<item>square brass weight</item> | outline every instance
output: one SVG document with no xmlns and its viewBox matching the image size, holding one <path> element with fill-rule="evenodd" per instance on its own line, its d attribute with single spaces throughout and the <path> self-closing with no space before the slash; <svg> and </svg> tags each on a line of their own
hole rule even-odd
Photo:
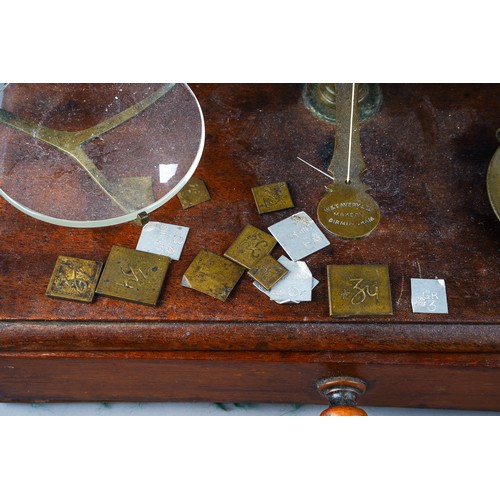
<svg viewBox="0 0 500 500">
<path fill-rule="evenodd" d="M 249 276 L 263 286 L 266 290 L 270 290 L 275 284 L 288 274 L 288 270 L 279 262 L 270 255 L 266 255 L 258 262 L 254 268 L 248 271 Z"/>
<path fill-rule="evenodd" d="M 242 231 L 234 242 L 224 254 L 224 256 L 241 265 L 248 269 L 253 268 L 265 255 L 269 254 L 277 243 L 277 240 L 271 235 L 249 224 L 242 230 Z"/>
<path fill-rule="evenodd" d="M 96 287 L 103 264 L 95 261 L 64 256 L 59 256 L 56 262 L 46 293 L 47 296 L 54 298 L 72 300 L 90 303 L 93 299 Z"/>
<path fill-rule="evenodd" d="M 387 265 L 328 265 L 327 269 L 330 315 L 339 317 L 393 315 L 389 273 Z"/>
<path fill-rule="evenodd" d="M 129 177 L 125 178 L 119 178 L 114 183 L 114 188 L 116 192 L 122 200 L 126 200 L 127 204 L 128 205 L 137 209 L 138 210 L 145 208 L 155 202 L 151 177 Z"/>
<path fill-rule="evenodd" d="M 157 304 L 163 283 L 171 260 L 169 257 L 117 246 L 113 246 L 107 260 L 97 287 L 96 293 L 106 296 L 153 306 Z"/>
<path fill-rule="evenodd" d="M 210 195 L 207 188 L 205 183 L 200 179 L 192 177 L 187 183 L 179 192 L 177 195 L 181 203 L 183 210 L 199 204 L 206 201 L 210 200 Z"/>
<path fill-rule="evenodd" d="M 252 188 L 252 192 L 257 208 L 259 214 L 262 214 L 272 212 L 294 207 L 294 205 L 286 182 L 279 182 L 272 184 L 264 185 Z"/>
<path fill-rule="evenodd" d="M 182 279 L 182 285 L 188 288 L 191 288 L 220 300 L 225 301 L 245 271 L 243 267 L 227 259 L 206 250 L 201 250 L 192 262 L 186 271 Z"/>
</svg>

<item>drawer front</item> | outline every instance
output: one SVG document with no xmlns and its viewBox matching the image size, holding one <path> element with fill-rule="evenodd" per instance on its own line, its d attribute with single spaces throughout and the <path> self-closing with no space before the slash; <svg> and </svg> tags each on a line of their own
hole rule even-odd
<svg viewBox="0 0 500 500">
<path fill-rule="evenodd" d="M 282 361 L 271 359 L 250 359 L 240 352 L 240 357 L 204 354 L 203 359 L 194 359 L 192 355 L 160 353 L 147 355 L 127 353 L 125 357 L 116 353 L 90 357 L 46 355 L 46 357 L 23 355 L 0 356 L 0 401 L 7 401 L 200 401 L 223 402 L 321 404 L 327 406 L 327 402 L 315 389 L 315 380 L 333 376 L 357 376 L 367 382 L 367 391 L 357 400 L 360 406 L 424 407 L 500 411 L 500 368 L 498 354 L 483 359 L 481 363 L 465 364 L 462 359 L 448 359 L 439 366 L 425 358 L 381 359 L 374 362 L 364 362 L 356 357 L 326 360 L 324 356 L 308 355 L 306 362 L 297 355 Z"/>
</svg>

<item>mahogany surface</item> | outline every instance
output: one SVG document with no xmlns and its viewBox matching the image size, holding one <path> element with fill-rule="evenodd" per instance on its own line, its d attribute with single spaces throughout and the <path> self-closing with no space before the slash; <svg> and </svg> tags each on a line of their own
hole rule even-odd
<svg viewBox="0 0 500 500">
<path fill-rule="evenodd" d="M 0 400 L 9 401 L 137 401 L 194 401 L 328 403 L 313 389 L 314 380 L 334 375 L 358 376 L 368 382 L 367 393 L 359 398 L 359 406 L 411 406 L 500 410 L 500 291 L 499 260 L 500 224 L 489 204 L 486 189 L 486 168 L 497 147 L 500 85 L 383 84 L 383 103 L 377 114 L 361 125 L 361 140 L 368 171 L 364 178 L 381 209 L 381 225 L 367 238 L 349 242 L 327 235 L 332 245 L 304 260 L 320 283 L 313 292 L 313 302 L 282 306 L 268 300 L 245 275 L 225 303 L 181 286 L 182 275 L 201 248 L 222 255 L 247 223 L 262 229 L 302 209 L 316 220 L 316 205 L 324 194 L 325 178 L 295 159 L 298 155 L 326 171 L 333 149 L 335 127 L 314 117 L 302 104 L 300 84 L 192 84 L 206 118 L 206 147 L 195 175 L 207 183 L 212 200 L 184 211 L 176 197 L 150 215 L 150 219 L 191 227 L 181 260 L 172 263 L 157 308 L 98 296 L 92 305 L 52 299 L 44 295 L 58 254 L 105 261 L 113 244 L 135 248 L 141 228 L 131 224 L 95 229 L 60 228 L 28 217 L 0 198 Z M 327 264 L 389 264 L 394 313 L 392 317 L 332 318 L 328 315 Z M 443 278 L 446 282 L 449 311 L 447 315 L 413 314 L 410 301 L 410 278 Z M 288 182 L 296 209 L 258 215 L 250 187 L 280 181 Z M 276 258 L 283 252 L 277 246 L 273 253 Z"/>
</svg>

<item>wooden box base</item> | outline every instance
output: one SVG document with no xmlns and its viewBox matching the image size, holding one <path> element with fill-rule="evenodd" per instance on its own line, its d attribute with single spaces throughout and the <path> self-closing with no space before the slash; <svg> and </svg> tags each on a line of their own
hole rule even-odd
<svg viewBox="0 0 500 500">
<path fill-rule="evenodd" d="M 283 307 L 270 301 L 244 276 L 225 304 L 181 286 L 182 275 L 202 247 L 221 256 L 247 223 L 263 229 L 302 209 L 315 219 L 317 203 L 324 194 L 324 179 L 296 160 L 297 155 L 324 169 L 332 155 L 335 127 L 314 117 L 301 102 L 302 85 L 193 85 L 206 119 L 207 140 L 202 160 L 195 175 L 207 183 L 212 200 L 184 211 L 175 198 L 151 215 L 151 220 L 171 222 L 191 228 L 181 261 L 173 262 L 157 307 L 148 307 L 99 296 L 91 305 L 50 299 L 44 294 L 58 254 L 104 261 L 113 245 L 134 248 L 141 229 L 131 224 L 107 228 L 82 230 L 52 226 L 30 218 L 0 199 L 0 401 L 194 401 L 328 404 L 313 385 L 320 378 L 342 375 L 363 378 L 369 387 L 359 399 L 359 405 L 442 408 L 500 411 L 500 279 L 497 271 L 500 225 L 489 204 L 485 186 L 487 166 L 497 147 L 495 136 L 499 116 L 498 85 L 382 85 L 382 108 L 361 126 L 361 142 L 368 169 L 365 179 L 381 209 L 381 225 L 367 238 L 350 242 L 330 237 L 331 246 L 305 259 L 320 284 L 314 289 L 312 302 Z M 330 318 L 325 268 L 330 264 L 388 264 L 390 274 L 394 316 L 381 318 Z M 450 310 L 448 315 L 412 314 L 408 281 L 413 277 L 445 279 Z M 258 215 L 250 188 L 278 181 L 287 181 L 297 209 Z M 272 256 L 282 255 L 277 247 Z"/>
</svg>

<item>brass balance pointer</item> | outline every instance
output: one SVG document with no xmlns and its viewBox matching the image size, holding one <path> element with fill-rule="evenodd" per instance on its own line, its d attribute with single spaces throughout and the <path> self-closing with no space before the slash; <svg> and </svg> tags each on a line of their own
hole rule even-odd
<svg viewBox="0 0 500 500">
<path fill-rule="evenodd" d="M 76 132 L 61 131 L 49 128 L 21 118 L 5 110 L 0 108 L 0 123 L 22 132 L 53 146 L 65 153 L 77 161 L 106 194 L 111 199 L 126 213 L 132 212 L 138 208 L 130 204 L 121 195 L 115 184 L 107 179 L 95 165 L 82 148 L 84 144 L 95 138 L 100 136 L 139 114 L 172 89 L 175 84 L 171 83 L 164 85 L 144 99 L 112 117 L 92 127 Z"/>
<path fill-rule="evenodd" d="M 370 188 L 361 181 L 362 174 L 367 170 L 361 150 L 357 106 L 357 84 L 335 84 L 336 100 L 337 126 L 334 151 L 328 171 L 331 175 L 333 182 L 325 188 L 329 193 L 323 197 L 318 206 L 317 213 L 320 224 L 331 234 L 347 239 L 355 239 L 367 236 L 376 228 L 380 219 L 380 210 L 375 200 L 366 191 Z"/>
</svg>

